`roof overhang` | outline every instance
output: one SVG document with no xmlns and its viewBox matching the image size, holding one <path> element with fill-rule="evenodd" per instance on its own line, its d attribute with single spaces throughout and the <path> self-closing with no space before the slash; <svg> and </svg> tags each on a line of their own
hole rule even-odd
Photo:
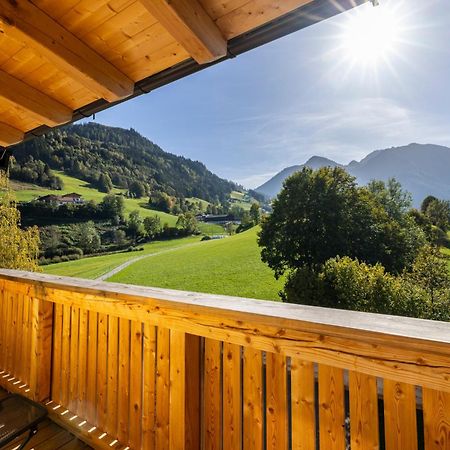
<svg viewBox="0 0 450 450">
<path fill-rule="evenodd" d="M 88 117 L 107 108 L 149 92 L 174 81 L 234 57 L 286 35 L 319 22 L 366 2 L 367 0 L 222 0 L 96 0 L 83 1 L 75 0 L 6 0 L 0 4 L 0 137 L 0 145 L 7 147 L 46 132 L 50 129 Z"/>
</svg>

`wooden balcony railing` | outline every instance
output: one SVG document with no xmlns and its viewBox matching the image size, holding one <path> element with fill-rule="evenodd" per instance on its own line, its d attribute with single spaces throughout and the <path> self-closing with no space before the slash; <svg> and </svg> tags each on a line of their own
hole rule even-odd
<svg viewBox="0 0 450 450">
<path fill-rule="evenodd" d="M 353 450 L 450 450 L 450 325 L 445 323 L 182 292 L 0 270 L 0 384 L 7 389 L 20 392 L 46 404 L 53 418 L 96 448 L 196 450 L 200 449 Z"/>
</svg>

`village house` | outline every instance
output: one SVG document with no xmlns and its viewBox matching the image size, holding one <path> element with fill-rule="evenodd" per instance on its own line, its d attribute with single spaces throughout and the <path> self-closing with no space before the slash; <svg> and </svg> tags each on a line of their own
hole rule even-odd
<svg viewBox="0 0 450 450">
<path fill-rule="evenodd" d="M 39 197 L 34 200 L 38 202 L 49 203 L 55 203 L 59 206 L 66 204 L 84 204 L 84 200 L 81 194 L 73 193 L 69 193 L 62 195 L 48 195 Z"/>
</svg>

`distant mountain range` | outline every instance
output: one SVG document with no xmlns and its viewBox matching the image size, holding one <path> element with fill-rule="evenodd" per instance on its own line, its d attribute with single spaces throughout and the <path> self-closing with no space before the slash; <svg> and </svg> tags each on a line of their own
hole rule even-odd
<svg viewBox="0 0 450 450">
<path fill-rule="evenodd" d="M 334 167 L 340 166 L 356 177 L 359 184 L 365 184 L 374 179 L 385 180 L 394 177 L 402 184 L 403 188 L 412 194 L 415 207 L 419 206 L 422 200 L 429 194 L 444 199 L 450 199 L 450 148 L 442 146 L 428 144 L 424 145 L 414 143 L 406 146 L 374 151 L 359 162 L 353 161 L 346 166 L 326 158 L 315 156 L 309 159 L 305 164 L 293 166 L 284 169 L 255 190 L 269 198 L 275 197 L 280 191 L 284 180 L 295 172 L 306 166 L 316 169 L 328 166 Z"/>
</svg>

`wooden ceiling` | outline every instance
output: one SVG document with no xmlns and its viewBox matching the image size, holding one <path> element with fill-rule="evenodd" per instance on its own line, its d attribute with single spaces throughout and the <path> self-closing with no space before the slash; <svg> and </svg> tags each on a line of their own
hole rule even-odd
<svg viewBox="0 0 450 450">
<path fill-rule="evenodd" d="M 240 39 L 240 45 L 252 38 L 252 33 L 259 30 L 259 41 L 243 47 L 247 49 L 296 29 L 291 13 L 301 13 L 306 25 L 355 6 L 365 0 L 0 0 L 0 146 L 9 146 L 19 142 L 36 130 L 45 129 L 73 121 L 80 117 L 77 113 L 88 105 L 95 105 L 102 110 L 110 104 L 143 93 L 142 82 L 188 62 L 193 70 L 185 70 L 185 74 L 230 56 L 230 42 Z M 290 24 L 286 31 L 276 31 L 273 37 L 263 35 L 267 25 L 290 19 Z M 320 15 L 322 10 L 328 11 L 324 16 Z"/>
</svg>

